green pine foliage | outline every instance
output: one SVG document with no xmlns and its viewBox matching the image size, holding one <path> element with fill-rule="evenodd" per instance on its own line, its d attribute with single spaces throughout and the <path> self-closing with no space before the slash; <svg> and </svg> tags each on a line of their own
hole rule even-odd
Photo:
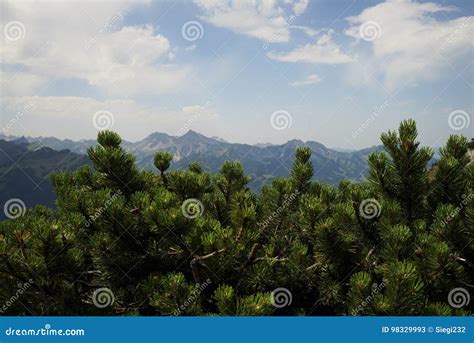
<svg viewBox="0 0 474 343">
<path fill-rule="evenodd" d="M 226 161 L 216 175 L 207 174 L 199 163 L 190 164 L 188 171 L 178 170 L 168 171 L 173 157 L 169 152 L 157 152 L 154 163 L 159 173 L 138 170 L 133 156 L 122 150 L 120 137 L 115 132 L 105 131 L 98 134 L 99 145 L 87 151 L 93 166 L 55 174 L 52 181 L 57 197 L 57 211 L 38 206 L 16 219 L 0 222 L 0 307 L 3 315 L 380 315 L 473 315 L 474 300 L 459 309 L 448 302 L 450 290 L 461 287 L 474 296 L 474 167 L 467 156 L 469 142 L 463 136 L 451 136 L 440 152 L 441 158 L 433 169 L 428 166 L 433 150 L 419 146 L 415 121 L 407 120 L 395 131 L 382 134 L 381 139 L 387 151 L 373 153 L 369 158 L 369 175 L 366 182 L 354 183 L 345 180 L 336 187 L 311 180 L 316 167 L 310 163 L 311 150 L 298 147 L 289 177 L 276 179 L 256 194 L 248 189 L 249 179 L 238 161 Z M 282 307 L 275 290 L 284 288 L 289 292 Z M 102 289 L 109 290 L 108 299 L 97 296 Z"/>
</svg>

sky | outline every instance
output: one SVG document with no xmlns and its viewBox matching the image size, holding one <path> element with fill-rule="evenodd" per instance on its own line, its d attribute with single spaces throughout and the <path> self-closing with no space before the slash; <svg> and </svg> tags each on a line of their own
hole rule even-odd
<svg viewBox="0 0 474 343">
<path fill-rule="evenodd" d="M 381 132 L 396 129 L 402 119 L 416 119 L 422 144 L 439 147 L 451 133 L 474 137 L 473 47 L 474 27 L 474 1 L 419 1 L 399 0 L 377 1 L 351 0 L 327 0 L 235 1 L 197 0 L 193 1 L 104 1 L 86 2 L 1 1 L 0 6 L 1 31 L 0 41 L 1 71 L 0 134 L 20 136 L 52 136 L 76 140 L 95 138 L 100 129 L 112 129 L 128 141 L 139 141 L 155 131 L 180 136 L 190 129 L 208 136 L 218 136 L 230 142 L 251 144 L 265 142 L 277 144 L 293 139 L 318 141 L 330 147 L 357 149 L 379 144 Z"/>
</svg>

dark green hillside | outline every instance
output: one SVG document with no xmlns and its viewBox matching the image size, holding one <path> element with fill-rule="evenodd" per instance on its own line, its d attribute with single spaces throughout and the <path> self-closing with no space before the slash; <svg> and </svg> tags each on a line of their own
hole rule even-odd
<svg viewBox="0 0 474 343">
<path fill-rule="evenodd" d="M 62 170 L 74 170 L 81 166 L 90 163 L 86 156 L 75 154 L 67 150 L 57 151 L 50 148 L 41 148 L 37 150 L 29 150 L 29 145 L 21 142 L 8 142 L 4 140 L 0 140 L 0 203 L 2 206 L 0 213 L 0 218 L 4 218 L 3 204 L 10 199 L 15 198 L 21 199 L 28 207 L 33 207 L 38 204 L 42 204 L 48 206 L 53 207 L 56 196 L 53 192 L 50 178 L 53 173 Z"/>
</svg>

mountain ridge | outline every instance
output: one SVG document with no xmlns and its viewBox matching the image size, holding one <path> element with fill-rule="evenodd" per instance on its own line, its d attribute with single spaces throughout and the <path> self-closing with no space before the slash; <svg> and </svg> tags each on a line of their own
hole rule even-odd
<svg viewBox="0 0 474 343">
<path fill-rule="evenodd" d="M 216 173 L 225 160 L 236 160 L 241 161 L 246 171 L 251 177 L 250 188 L 257 190 L 274 178 L 286 176 L 291 169 L 296 148 L 300 146 L 309 146 L 313 152 L 311 159 L 315 169 L 315 175 L 314 179 L 336 185 L 345 178 L 357 181 L 364 179 L 367 171 L 367 155 L 373 151 L 382 150 L 381 146 L 375 146 L 350 152 L 338 151 L 327 147 L 323 144 L 315 141 L 305 141 L 298 139 L 293 139 L 281 144 L 256 144 L 234 143 L 206 136 L 193 130 L 190 130 L 181 136 L 173 136 L 160 132 L 153 132 L 137 142 L 122 141 L 123 148 L 134 155 L 138 166 L 143 169 L 155 170 L 152 157 L 159 151 L 169 151 L 173 156 L 172 169 L 186 169 L 189 163 L 199 161 L 208 172 Z M 63 140 L 53 137 L 16 137 L 10 136 L 10 139 L 19 139 L 28 141 L 31 145 L 31 149 L 44 146 L 57 150 L 67 149 L 74 153 L 85 155 L 89 146 L 94 146 L 98 143 L 94 140 L 86 140 L 74 141 L 67 139 Z"/>
<path fill-rule="evenodd" d="M 81 166 L 91 164 L 87 156 L 73 153 L 66 149 L 58 151 L 48 147 L 44 147 L 37 149 L 30 149 L 30 144 L 18 140 L 6 141 L 0 138 L 0 204 L 2 205 L 11 199 L 20 199 L 28 207 L 32 207 L 38 204 L 53 207 L 56 197 L 52 190 L 52 185 L 49 176 L 53 173 L 59 171 L 68 171 L 75 170 Z M 0 211 L 0 219 L 4 219 L 4 211 Z"/>
<path fill-rule="evenodd" d="M 154 139 L 157 137 L 162 137 L 170 139 L 182 139 L 186 137 L 198 137 L 224 144 L 252 146 L 260 148 L 265 148 L 273 146 L 282 146 L 292 142 L 305 143 L 314 143 L 322 146 L 327 149 L 339 152 L 350 153 L 367 149 L 370 149 L 374 147 L 381 147 L 381 145 L 373 145 L 369 147 L 358 149 L 352 149 L 334 148 L 328 147 L 322 143 L 312 140 L 305 141 L 300 139 L 294 138 L 289 140 L 284 143 L 276 143 L 264 142 L 252 144 L 246 143 L 236 143 L 230 142 L 220 137 L 215 136 L 209 137 L 196 131 L 190 129 L 187 132 L 180 136 L 171 135 L 163 132 L 156 131 L 151 133 L 139 140 L 134 142 L 122 139 L 122 145 L 129 146 L 135 146 L 147 141 Z M 38 142 L 46 142 L 45 146 L 49 146 L 60 142 L 65 145 L 73 144 L 80 145 L 87 144 L 91 145 L 97 143 L 95 139 L 86 139 L 72 140 L 67 138 L 63 139 L 52 136 L 21 136 L 7 135 L 0 133 L 0 139 L 10 141 L 21 139 L 26 139 L 29 143 Z M 68 149 L 75 153 L 76 149 Z"/>
</svg>

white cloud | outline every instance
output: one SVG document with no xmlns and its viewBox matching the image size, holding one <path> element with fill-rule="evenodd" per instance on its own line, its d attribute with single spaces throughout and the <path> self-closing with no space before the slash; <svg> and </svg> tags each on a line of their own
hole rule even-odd
<svg viewBox="0 0 474 343">
<path fill-rule="evenodd" d="M 156 131 L 170 133 L 176 132 L 185 124 L 192 120 L 193 126 L 200 130 L 204 127 L 209 126 L 209 120 L 217 120 L 219 116 L 214 106 L 191 105 L 172 110 L 164 109 L 154 106 L 144 106 L 132 100 L 111 100 L 99 101 L 95 99 L 82 97 L 32 96 L 23 96 L 19 97 L 3 97 L 2 114 L 0 125 L 0 129 L 7 127 L 9 132 L 1 132 L 11 135 L 24 136 L 52 136 L 77 140 L 87 138 L 96 138 L 97 130 L 93 124 L 94 114 L 99 111 L 107 111 L 113 114 L 114 124 L 111 129 L 118 132 L 127 140 L 142 140 L 146 134 Z M 17 113 L 22 113 L 20 118 Z"/>
<path fill-rule="evenodd" d="M 289 52 L 278 53 L 273 51 L 268 53 L 267 56 L 272 59 L 283 62 L 290 62 L 295 63 L 299 62 L 315 64 L 340 64 L 352 62 L 352 58 L 341 50 L 340 46 L 333 42 L 331 37 L 332 33 L 331 30 L 324 34 L 313 44 L 307 44 L 297 48 Z"/>
<path fill-rule="evenodd" d="M 294 81 L 290 83 L 290 86 L 295 87 L 306 86 L 319 83 L 321 80 L 321 78 L 316 74 L 310 74 L 312 75 L 308 75 L 305 79 L 301 80 Z"/>
<path fill-rule="evenodd" d="M 293 10 L 295 13 L 295 15 L 300 15 L 305 12 L 309 2 L 309 0 L 299 0 L 301 1 L 296 1 L 293 6 Z"/>
<path fill-rule="evenodd" d="M 46 77 L 39 75 L 33 74 L 19 70 L 14 72 L 12 71 L 5 71 L 1 72 L 0 77 L 0 92 L 2 96 L 11 95 L 18 95 L 31 94 L 35 92 L 39 89 L 43 87 L 48 82 Z"/>
<path fill-rule="evenodd" d="M 321 31 L 322 30 L 316 30 L 312 28 L 305 26 L 292 25 L 290 28 L 300 30 L 310 37 L 314 37 L 318 35 Z"/>
<path fill-rule="evenodd" d="M 468 53 L 472 43 L 472 34 L 474 26 L 474 17 L 461 17 L 454 19 L 442 21 L 435 18 L 435 14 L 456 11 L 454 7 L 431 3 L 419 3 L 407 0 L 390 0 L 366 9 L 358 15 L 346 18 L 352 26 L 346 30 L 346 34 L 365 44 L 370 44 L 372 48 L 371 53 L 376 62 L 374 66 L 382 73 L 386 83 L 390 88 L 410 81 L 414 82 L 418 79 L 431 79 L 437 77 L 448 65 L 446 61 L 450 62 L 462 55 Z M 361 25 L 369 21 L 377 23 L 380 28 L 379 37 L 367 42 L 361 40 L 360 31 Z"/>
<path fill-rule="evenodd" d="M 36 3 L 2 2 L 1 9 L 5 15 L 2 19 L 6 22 L 16 20 L 21 21 L 25 29 L 24 38 L 16 41 L 9 40 L 3 34 L 0 43 L 0 51 L 2 55 L 2 62 L 8 65 L 21 66 L 21 71 L 30 73 L 30 79 L 38 78 L 59 79 L 81 79 L 111 95 L 132 96 L 139 94 L 172 92 L 181 86 L 189 72 L 188 68 L 181 68 L 171 63 L 173 52 L 169 40 L 154 30 L 151 25 L 121 27 L 123 18 L 137 3 L 106 2 L 94 3 L 75 3 L 40 2 Z M 36 94 L 40 89 L 32 90 L 29 82 L 25 82 L 25 95 Z"/>
<path fill-rule="evenodd" d="M 195 0 L 196 5 L 203 11 L 202 19 L 215 26 L 228 29 L 236 33 L 242 34 L 262 40 L 277 43 L 288 42 L 290 37 L 290 25 L 295 20 L 295 16 L 301 15 L 306 9 L 308 2 L 307 0 L 295 1 L 291 0 L 279 1 L 223 1 Z M 287 13 L 285 11 L 286 4 L 291 6 Z"/>
</svg>

